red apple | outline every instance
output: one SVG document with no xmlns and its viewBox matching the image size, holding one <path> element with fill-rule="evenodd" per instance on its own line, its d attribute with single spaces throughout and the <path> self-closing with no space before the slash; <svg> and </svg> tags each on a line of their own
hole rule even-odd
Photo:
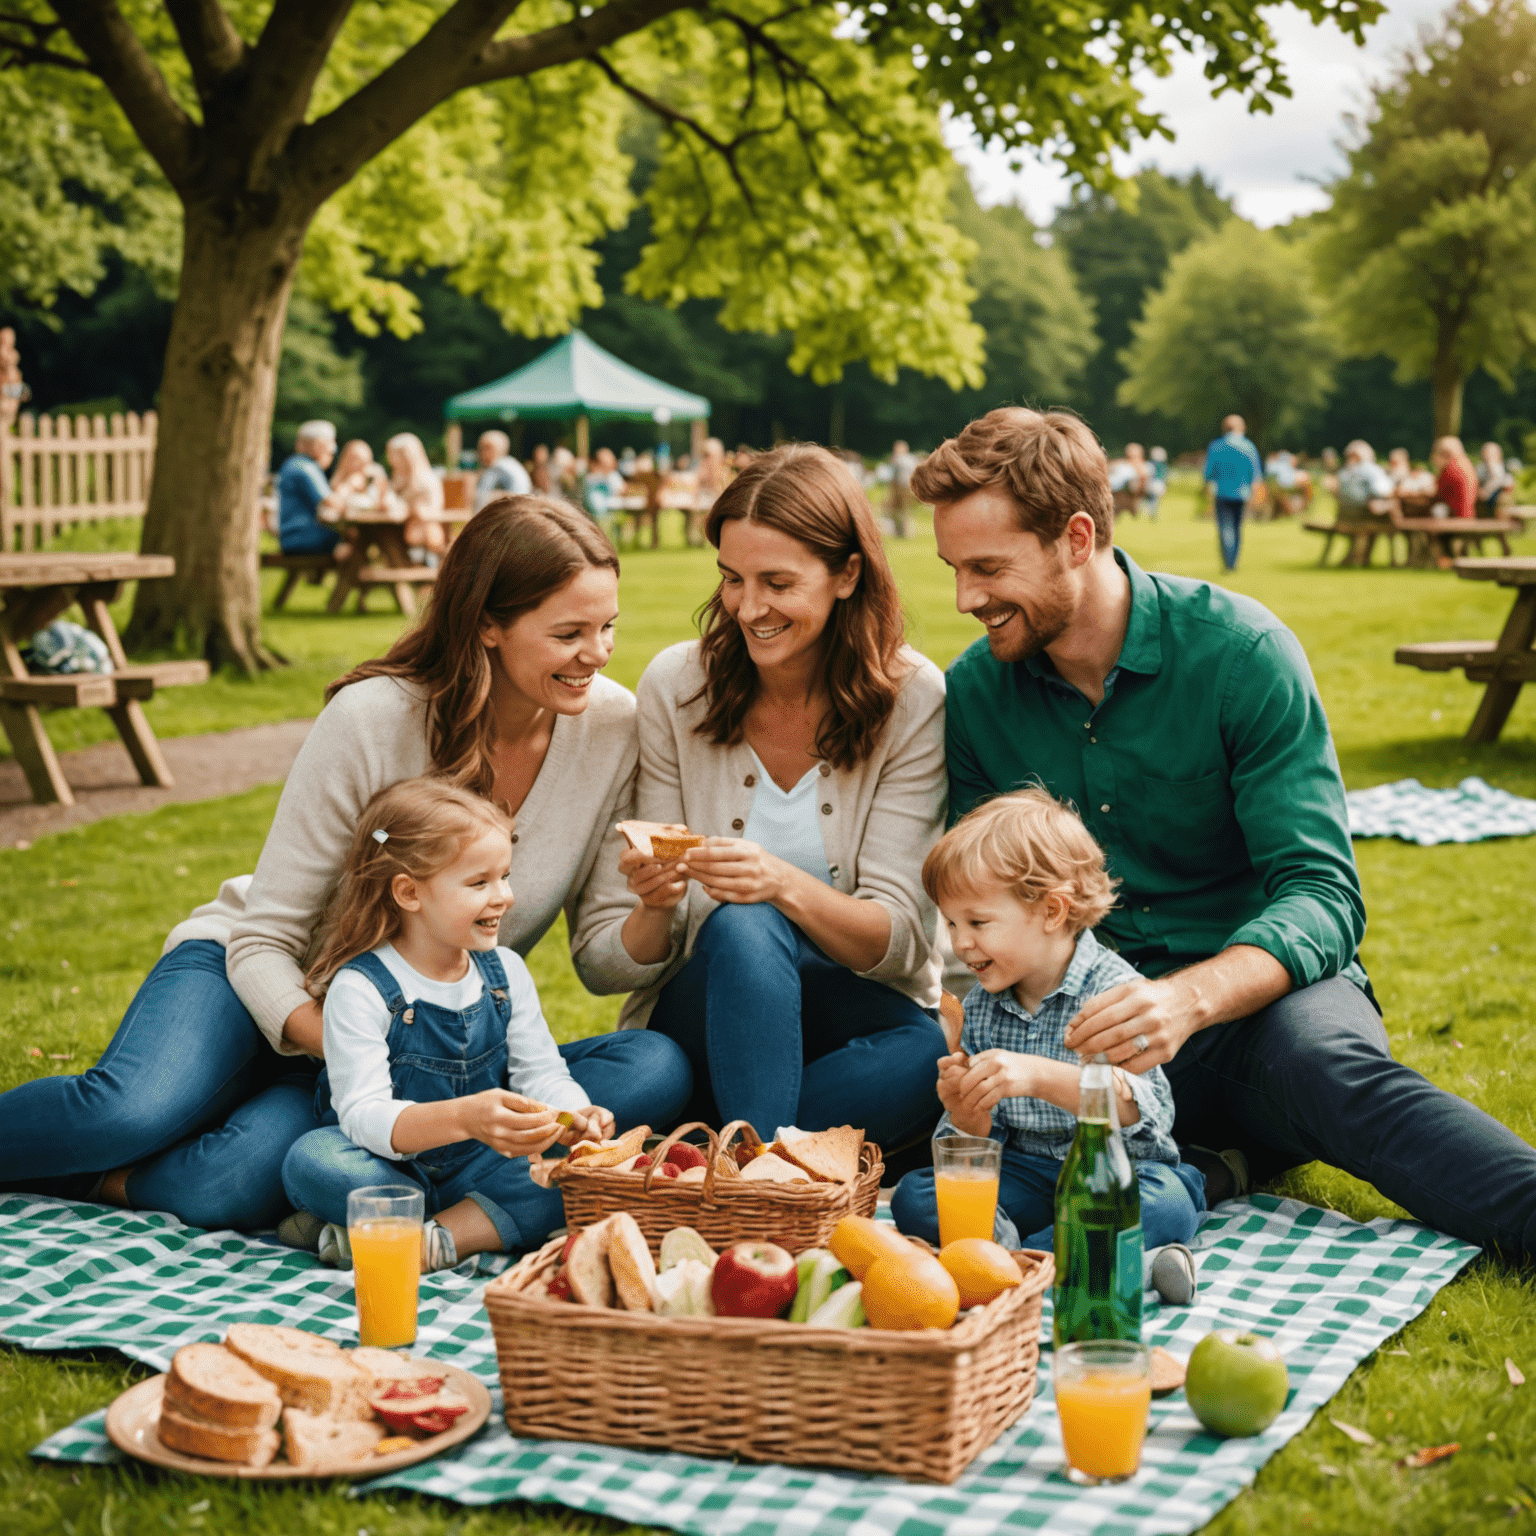
<svg viewBox="0 0 1536 1536">
<path fill-rule="evenodd" d="M 636 1156 L 632 1165 L 631 1171 L 642 1171 L 650 1167 L 653 1161 L 652 1157 L 649 1154 L 643 1153 Z"/>
<path fill-rule="evenodd" d="M 717 1315 L 762 1318 L 776 1317 L 792 1302 L 798 1287 L 797 1267 L 794 1258 L 782 1248 L 770 1243 L 738 1242 L 721 1254 L 715 1264 L 711 1287 L 712 1298 Z"/>
<path fill-rule="evenodd" d="M 660 1176 L 667 1178 L 674 1178 L 678 1177 L 681 1171 L 677 1165 L 669 1161 L 662 1164 L 660 1171 Z"/>
<path fill-rule="evenodd" d="M 682 1171 L 690 1167 L 707 1167 L 707 1160 L 703 1152 L 691 1144 L 684 1142 L 678 1142 L 667 1153 L 667 1161 L 673 1163 Z"/>
</svg>

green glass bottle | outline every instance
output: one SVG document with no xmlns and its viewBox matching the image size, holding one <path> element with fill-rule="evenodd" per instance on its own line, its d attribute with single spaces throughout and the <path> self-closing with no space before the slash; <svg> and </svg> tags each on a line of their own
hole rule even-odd
<svg viewBox="0 0 1536 1536">
<path fill-rule="evenodd" d="M 1140 1339 L 1143 1250 L 1139 1190 L 1135 1171 L 1120 1135 L 1111 1068 L 1102 1054 L 1081 1067 L 1078 1121 L 1075 1139 L 1061 1170 L 1055 1192 L 1054 1241 L 1056 1269 L 1054 1296 L 1054 1339 L 1057 1346 L 1087 1340 Z"/>
</svg>

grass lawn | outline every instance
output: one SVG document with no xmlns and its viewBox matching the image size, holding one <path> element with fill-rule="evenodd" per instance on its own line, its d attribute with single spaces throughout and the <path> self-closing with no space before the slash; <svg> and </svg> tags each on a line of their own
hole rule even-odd
<svg viewBox="0 0 1536 1536">
<path fill-rule="evenodd" d="M 1536 1511 L 1536 1297 L 1526 1272 L 1479 1260 L 1428 1312 L 1359 1369 L 1327 1414 L 1371 1430 L 1379 1446 L 1357 1447 L 1320 1414 L 1206 1530 L 1290 1536 L 1295 1532 L 1445 1532 L 1524 1524 Z M 80 1070 L 100 1052 L 169 927 L 228 874 L 252 867 L 277 799 L 274 787 L 223 800 L 98 823 L 0 852 L 0 1089 L 52 1070 Z M 1430 675 L 1392 666 L 1392 646 L 1407 640 L 1495 636 L 1512 601 L 1509 592 L 1434 572 L 1315 570 L 1316 539 L 1281 523 L 1250 529 L 1243 568 L 1232 584 L 1270 606 L 1299 633 L 1312 660 L 1352 788 L 1409 775 L 1440 785 L 1474 772 L 1516 792 L 1536 796 L 1536 688 L 1519 703 L 1500 745 L 1468 749 L 1459 741 L 1480 692 L 1456 675 Z M 1536 1141 L 1531 1092 L 1536 955 L 1530 936 L 1532 844 L 1513 841 L 1428 849 L 1373 842 L 1357 846 L 1371 921 L 1365 952 L 1398 1056 Z M 190 1531 L 392 1536 L 455 1532 L 619 1532 L 617 1523 L 533 1505 L 476 1511 L 400 1495 L 351 1501 L 340 1490 L 232 1488 L 133 1469 L 37 1467 L 25 1458 L 30 1445 L 112 1397 L 144 1371 L 113 1357 L 69 1358 L 0 1351 L 0 1530 L 21 1535 Z M 330 618 L 307 587 L 269 634 L 295 665 L 284 673 L 173 691 L 150 705 L 156 729 L 168 736 L 315 713 L 324 684 L 348 663 L 382 648 L 400 626 L 395 616 Z M 609 672 L 631 687 L 656 649 L 690 633 L 691 615 L 712 585 L 709 554 L 682 549 L 673 527 L 668 548 L 625 556 L 619 645 Z M 976 636 L 976 625 L 953 612 L 951 586 L 924 530 L 893 552 L 916 643 L 942 665 Z M 1215 531 L 1176 488 L 1159 524 L 1125 523 L 1120 540 L 1144 566 L 1216 578 Z M 556 1034 L 572 1039 L 610 1026 L 617 1003 L 587 997 L 574 980 L 557 930 L 531 959 Z M 1289 1176 L 1283 1191 L 1365 1218 L 1394 1210 L 1367 1186 L 1316 1166 Z M 103 737 L 99 711 L 72 711 L 49 719 L 60 748 Z M 1457 1440 L 1462 1454 L 1420 1474 L 1394 1470 L 1405 1450 Z M 1531 1391 L 1508 1384 L 1506 1355 L 1533 1377 Z"/>
</svg>

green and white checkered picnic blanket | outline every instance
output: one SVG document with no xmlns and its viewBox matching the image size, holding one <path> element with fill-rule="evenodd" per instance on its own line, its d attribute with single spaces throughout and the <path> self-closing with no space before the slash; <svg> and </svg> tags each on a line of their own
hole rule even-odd
<svg viewBox="0 0 1536 1536">
<path fill-rule="evenodd" d="M 484 1431 L 456 1452 L 366 1485 L 409 1489 L 472 1505 L 511 1500 L 543 1501 L 703 1536 L 981 1536 L 1044 1528 L 1069 1536 L 1147 1536 L 1194 1531 L 1235 1496 L 1379 1343 L 1414 1318 L 1475 1253 L 1472 1247 L 1413 1223 L 1379 1220 L 1362 1225 L 1334 1212 L 1258 1195 L 1208 1215 L 1196 1243 L 1201 1293 L 1192 1309 L 1149 1306 L 1143 1336 L 1184 1358 L 1209 1329 L 1238 1325 L 1274 1336 L 1287 1358 L 1293 1391 L 1285 1411 L 1264 1436 L 1226 1443 L 1203 1433 L 1180 1396 L 1154 1403 L 1141 1474 L 1127 1485 L 1081 1490 L 1060 1477 L 1061 1438 L 1048 1386 L 1050 1352 L 1042 1356 L 1042 1391 L 1032 1409 L 949 1488 L 793 1467 L 751 1465 L 510 1437 L 498 1413 Z M 203 1233 L 163 1216 L 27 1197 L 0 1198 L 0 1339 L 30 1349 L 110 1347 L 161 1369 L 185 1342 L 216 1339 L 236 1319 L 296 1324 L 349 1344 L 357 1337 L 350 1276 L 320 1268 L 313 1259 L 227 1232 Z M 423 1278 L 419 1352 L 456 1362 L 496 1388 L 497 1366 L 489 1325 L 478 1298 L 485 1280 L 465 1267 Z M 56 1461 L 116 1461 L 99 1411 L 42 1443 L 32 1454 Z"/>
<path fill-rule="evenodd" d="M 1449 842 L 1464 843 L 1486 839 L 1536 834 L 1536 801 L 1492 787 L 1479 777 L 1466 777 L 1455 788 L 1431 789 L 1412 778 L 1346 793 L 1351 838 L 1391 837 L 1425 846 Z"/>
</svg>

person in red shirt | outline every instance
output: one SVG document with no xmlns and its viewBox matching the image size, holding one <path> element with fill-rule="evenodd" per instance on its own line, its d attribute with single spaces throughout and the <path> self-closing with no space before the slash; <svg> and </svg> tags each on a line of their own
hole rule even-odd
<svg viewBox="0 0 1536 1536">
<path fill-rule="evenodd" d="M 1434 442 L 1430 465 L 1437 470 L 1436 492 L 1437 504 L 1433 510 L 1433 515 L 1469 518 L 1474 517 L 1477 481 L 1460 439 L 1454 436 L 1445 436 Z"/>
</svg>

